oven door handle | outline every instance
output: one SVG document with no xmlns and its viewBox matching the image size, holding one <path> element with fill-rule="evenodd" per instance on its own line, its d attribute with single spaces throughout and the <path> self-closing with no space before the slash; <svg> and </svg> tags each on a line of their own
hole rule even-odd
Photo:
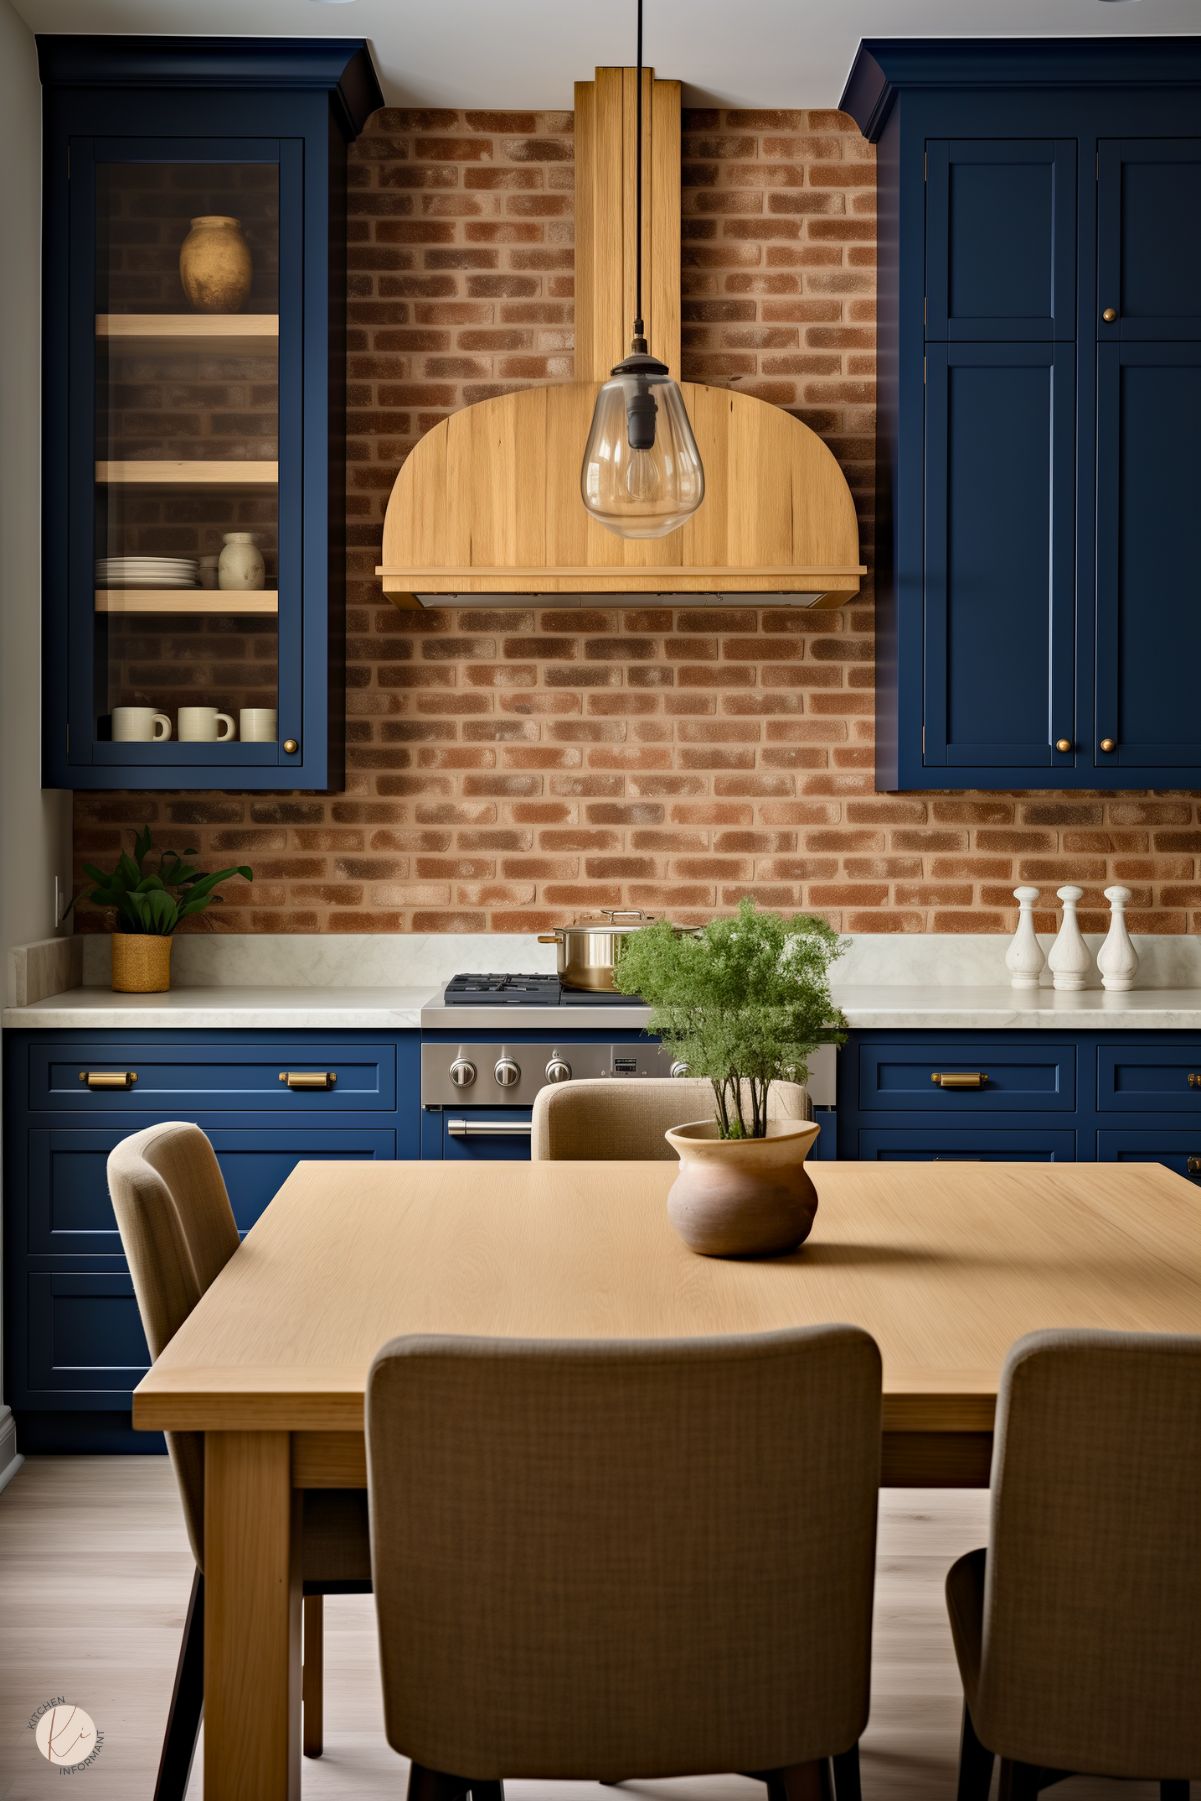
<svg viewBox="0 0 1201 1801">
<path fill-rule="evenodd" d="M 527 1121 L 494 1120 L 484 1121 L 452 1118 L 447 1121 L 446 1130 L 448 1136 L 457 1139 L 494 1136 L 509 1137 L 530 1137 L 532 1133 L 532 1123 Z"/>
</svg>

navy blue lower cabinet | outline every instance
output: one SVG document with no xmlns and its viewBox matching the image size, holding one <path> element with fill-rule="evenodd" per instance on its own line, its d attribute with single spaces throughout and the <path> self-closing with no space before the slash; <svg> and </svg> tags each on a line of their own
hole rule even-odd
<svg viewBox="0 0 1201 1801">
<path fill-rule="evenodd" d="M 92 1408 L 128 1408 L 131 1391 L 151 1363 L 130 1276 L 124 1271 L 30 1269 L 25 1276 L 25 1302 L 28 1315 L 28 1360 L 18 1398 L 23 1406 L 53 1405 Z"/>
<path fill-rule="evenodd" d="M 927 1032 L 853 1031 L 839 1057 L 837 1135 L 839 1158 L 864 1160 L 1157 1161 L 1193 1179 L 1201 1178 L 1201 1040 L 1182 1032 Z"/>
<path fill-rule="evenodd" d="M 15 1032 L 5 1034 L 5 1373 L 23 1449 L 154 1449 L 156 1437 L 130 1432 L 130 1394 L 149 1362 L 107 1189 L 107 1154 L 128 1134 L 159 1122 L 182 1119 L 198 1123 L 213 1142 L 240 1231 L 247 1232 L 300 1160 L 405 1160 L 420 1156 L 419 1051 L 416 1032 Z M 89 1085 L 88 1076 L 120 1077 L 119 1087 Z"/>
<path fill-rule="evenodd" d="M 1097 1156 L 1099 1161 L 1162 1163 L 1201 1186 L 1201 1125 L 1195 1130 L 1162 1129 L 1151 1131 L 1125 1131 L 1101 1130 L 1097 1138 Z"/>
<path fill-rule="evenodd" d="M 848 1060 L 854 1060 L 854 1102 L 862 1112 L 915 1110 L 948 1120 L 1015 1112 L 1074 1112 L 1076 1104 L 1076 1045 L 1041 1034 L 1014 1034 L 945 1037 L 900 1031 L 885 1038 L 855 1036 L 841 1054 L 844 1082 Z"/>
<path fill-rule="evenodd" d="M 853 1155 L 863 1161 L 937 1161 L 1072 1162 L 1077 1160 L 1077 1139 L 1074 1131 L 1000 1128 L 980 1124 L 952 1129 L 936 1123 L 926 1127 L 872 1128 L 859 1131 Z"/>
<path fill-rule="evenodd" d="M 122 1125 L 98 1129 L 31 1128 L 28 1135 L 29 1204 L 28 1250 L 31 1255 L 121 1254 L 121 1245 L 107 1191 L 106 1166 L 109 1153 L 128 1133 Z M 240 1233 L 247 1232 L 300 1160 L 395 1160 L 397 1136 L 392 1128 L 294 1128 L 210 1128 L 208 1134 L 218 1158 Z"/>
</svg>

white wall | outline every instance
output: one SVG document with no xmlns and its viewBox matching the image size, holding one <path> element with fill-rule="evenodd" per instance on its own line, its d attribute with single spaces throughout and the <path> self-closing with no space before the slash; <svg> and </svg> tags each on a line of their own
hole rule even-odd
<svg viewBox="0 0 1201 1801">
<path fill-rule="evenodd" d="M 13 944 L 49 936 L 53 928 L 53 879 L 56 873 L 70 879 L 70 796 L 40 788 L 40 324 L 41 94 L 33 36 L 7 0 L 0 0 L 0 797 L 0 959 Z M 11 1419 L 0 1401 L 0 1483 L 11 1459 Z"/>
<path fill-rule="evenodd" d="M 40 783 L 40 395 L 41 94 L 33 36 L 7 0 L 0 0 L 0 244 L 3 248 L 0 282 L 0 948 L 50 935 L 53 925 L 52 882 L 56 873 L 69 877 L 70 797 L 62 792 L 43 792 Z"/>
</svg>

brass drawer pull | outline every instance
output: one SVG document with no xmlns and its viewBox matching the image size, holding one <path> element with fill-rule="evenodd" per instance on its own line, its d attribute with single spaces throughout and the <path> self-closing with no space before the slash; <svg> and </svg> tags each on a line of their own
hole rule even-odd
<svg viewBox="0 0 1201 1801">
<path fill-rule="evenodd" d="M 979 1072 L 931 1072 L 931 1083 L 945 1089 L 982 1089 L 989 1080 L 987 1074 Z"/>
<path fill-rule="evenodd" d="M 286 1071 L 279 1073 L 279 1081 L 286 1084 L 291 1091 L 328 1091 L 336 1085 L 336 1073 L 332 1071 Z"/>
<path fill-rule="evenodd" d="M 1187 1077 L 1188 1087 L 1196 1089 L 1201 1088 L 1201 1073 L 1189 1072 Z"/>
<path fill-rule="evenodd" d="M 1186 1167 L 1188 1175 L 1201 1175 L 1201 1155 L 1196 1156 L 1189 1156 L 1186 1161 Z"/>
<path fill-rule="evenodd" d="M 138 1082 L 138 1074 L 134 1071 L 79 1071 L 79 1078 L 90 1091 L 128 1090 Z"/>
</svg>

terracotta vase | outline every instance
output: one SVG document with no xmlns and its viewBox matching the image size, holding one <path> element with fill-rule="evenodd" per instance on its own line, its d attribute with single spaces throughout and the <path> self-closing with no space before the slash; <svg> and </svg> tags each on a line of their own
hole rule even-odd
<svg viewBox="0 0 1201 1801">
<path fill-rule="evenodd" d="M 112 954 L 111 988 L 115 992 L 151 993 L 169 991 L 171 984 L 171 957 L 173 937 L 160 935 L 112 933 Z"/>
<path fill-rule="evenodd" d="M 250 291 L 252 275 L 252 258 L 239 221 L 231 216 L 208 215 L 194 218 L 180 253 L 180 277 L 187 298 L 195 310 L 206 313 L 235 313 L 241 309 Z"/>
<path fill-rule="evenodd" d="M 673 1225 L 690 1249 L 707 1256 L 742 1257 L 770 1255 L 792 1250 L 807 1238 L 818 1206 L 817 1194 L 804 1162 L 821 1129 L 814 1121 L 770 1120 L 765 1139 L 721 1140 L 714 1120 L 688 1124 L 669 1130 L 665 1135 L 680 1157 L 680 1172 L 668 1195 L 668 1213 Z"/>
</svg>

